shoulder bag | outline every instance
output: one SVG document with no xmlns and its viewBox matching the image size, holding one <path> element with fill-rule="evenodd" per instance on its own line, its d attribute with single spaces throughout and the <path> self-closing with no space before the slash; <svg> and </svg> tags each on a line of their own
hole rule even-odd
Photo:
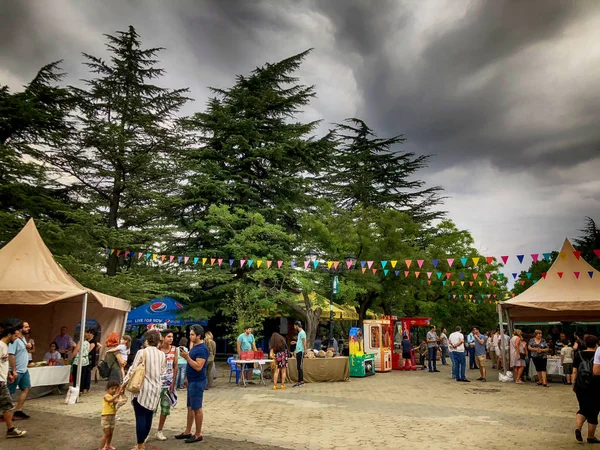
<svg viewBox="0 0 600 450">
<path fill-rule="evenodd" d="M 146 350 L 143 350 L 142 359 L 141 361 L 135 369 L 132 374 L 128 381 L 126 389 L 133 394 L 137 394 L 140 392 L 145 376 Z"/>
</svg>

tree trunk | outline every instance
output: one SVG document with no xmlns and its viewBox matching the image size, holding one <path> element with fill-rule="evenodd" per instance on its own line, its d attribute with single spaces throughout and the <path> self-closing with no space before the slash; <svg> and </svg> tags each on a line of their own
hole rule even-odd
<svg viewBox="0 0 600 450">
<path fill-rule="evenodd" d="M 360 298 L 359 306 L 355 308 L 358 314 L 359 314 L 358 327 L 361 328 L 363 327 L 363 322 L 366 317 L 366 313 L 373 303 L 376 297 L 372 295 L 367 295 Z"/>
<path fill-rule="evenodd" d="M 118 217 L 120 202 L 120 189 L 115 179 L 115 185 L 113 188 L 112 198 L 110 203 L 108 219 L 108 227 L 114 229 L 118 229 Z M 107 275 L 112 276 L 117 275 L 118 259 L 116 252 L 109 256 L 107 262 Z"/>
<path fill-rule="evenodd" d="M 319 321 L 322 312 L 322 308 L 318 307 L 313 311 L 307 311 L 305 323 L 305 330 L 307 337 L 307 350 L 313 348 L 315 339 L 318 331 Z"/>
</svg>

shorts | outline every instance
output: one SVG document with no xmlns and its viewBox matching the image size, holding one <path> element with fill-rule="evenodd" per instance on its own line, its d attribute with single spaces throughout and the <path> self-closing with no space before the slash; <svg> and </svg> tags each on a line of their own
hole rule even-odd
<svg viewBox="0 0 600 450">
<path fill-rule="evenodd" d="M 16 379 L 13 383 L 9 385 L 9 392 L 14 395 L 18 386 L 21 391 L 31 388 L 31 384 L 30 375 L 28 371 L 24 373 L 18 373 Z"/>
<path fill-rule="evenodd" d="M 477 355 L 476 358 L 479 368 L 485 368 L 486 366 L 486 355 Z"/>
<path fill-rule="evenodd" d="M 535 358 L 531 358 L 533 361 L 535 368 L 537 372 L 546 372 L 547 368 L 547 358 L 541 358 L 537 357 Z"/>
<path fill-rule="evenodd" d="M 160 400 L 159 402 L 160 410 L 161 415 L 166 416 L 170 416 L 171 402 L 169 398 L 168 393 L 169 388 L 162 387 L 161 391 Z"/>
<path fill-rule="evenodd" d="M 572 375 L 573 369 L 573 363 L 564 363 L 563 366 L 563 371 L 565 375 Z"/>
<path fill-rule="evenodd" d="M 113 429 L 115 428 L 116 420 L 116 416 L 114 415 L 103 415 L 101 418 L 101 424 L 103 429 L 109 428 Z"/>
<path fill-rule="evenodd" d="M 203 408 L 203 399 L 204 391 L 207 385 L 207 380 L 190 382 L 188 378 L 187 399 L 187 407 L 189 407 L 195 411 Z"/>
<path fill-rule="evenodd" d="M 402 359 L 411 359 L 411 355 L 412 354 L 408 353 L 403 352 L 402 355 Z"/>
<path fill-rule="evenodd" d="M 7 384 L 3 382 L 0 382 L 0 415 L 13 410 L 14 406 Z"/>
<path fill-rule="evenodd" d="M 277 368 L 281 369 L 283 368 L 287 368 L 288 365 L 287 354 L 286 352 L 277 352 L 276 355 L 276 359 L 275 357 Z"/>
</svg>

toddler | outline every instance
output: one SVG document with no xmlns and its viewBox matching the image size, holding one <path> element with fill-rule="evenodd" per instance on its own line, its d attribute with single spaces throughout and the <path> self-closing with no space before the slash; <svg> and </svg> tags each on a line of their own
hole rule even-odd
<svg viewBox="0 0 600 450">
<path fill-rule="evenodd" d="M 99 450 L 113 450 L 115 449 L 111 444 L 116 421 L 116 408 L 120 398 L 119 390 L 120 388 L 120 384 L 117 380 L 112 380 L 107 382 L 106 393 L 103 398 L 103 403 L 101 416 L 101 424 L 103 428 L 103 436 L 101 440 Z"/>
<path fill-rule="evenodd" d="M 119 352 L 121 359 L 120 363 L 121 365 L 121 379 L 125 378 L 125 366 L 127 365 L 128 357 L 130 352 L 131 342 L 131 337 L 127 335 L 123 335 L 120 342 L 122 342 L 117 347 L 107 350 L 107 352 Z"/>
</svg>

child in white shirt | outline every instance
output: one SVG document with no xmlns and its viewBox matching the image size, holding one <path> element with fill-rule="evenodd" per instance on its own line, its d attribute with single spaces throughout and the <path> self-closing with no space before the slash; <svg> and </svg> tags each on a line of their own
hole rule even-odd
<svg viewBox="0 0 600 450">
<path fill-rule="evenodd" d="M 127 335 L 123 335 L 121 339 L 121 344 L 111 349 L 107 350 L 107 352 L 119 352 L 122 360 L 121 364 L 121 368 L 122 380 L 125 376 L 125 366 L 127 365 L 128 357 L 130 353 L 131 337 Z"/>
</svg>

